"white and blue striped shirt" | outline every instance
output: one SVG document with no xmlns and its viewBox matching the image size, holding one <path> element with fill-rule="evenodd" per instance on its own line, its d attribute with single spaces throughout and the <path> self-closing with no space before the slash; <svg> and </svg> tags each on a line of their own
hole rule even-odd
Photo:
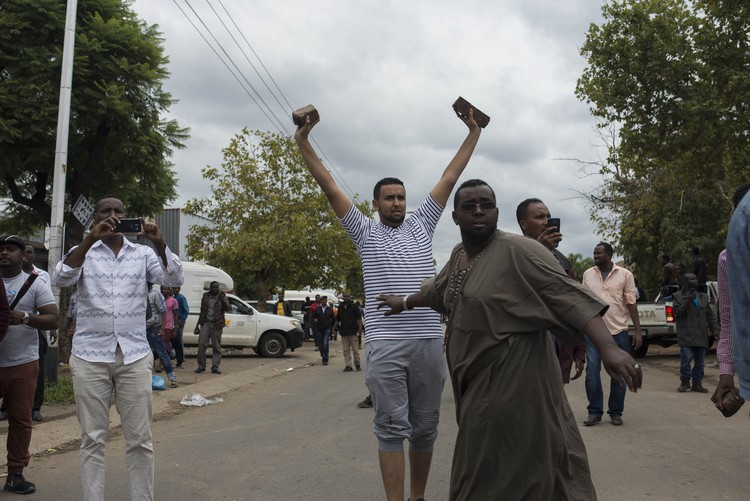
<svg viewBox="0 0 750 501">
<path fill-rule="evenodd" d="M 381 293 L 403 296 L 419 292 L 422 279 L 435 277 L 432 249 L 432 237 L 444 208 L 430 194 L 422 205 L 399 226 L 394 228 L 368 218 L 353 204 L 345 216 L 339 220 L 353 241 L 361 257 L 366 298 L 365 308 L 366 340 L 442 338 L 439 314 L 428 308 L 418 308 L 396 315 L 385 317 L 382 310 L 378 311 L 375 297 Z"/>
</svg>

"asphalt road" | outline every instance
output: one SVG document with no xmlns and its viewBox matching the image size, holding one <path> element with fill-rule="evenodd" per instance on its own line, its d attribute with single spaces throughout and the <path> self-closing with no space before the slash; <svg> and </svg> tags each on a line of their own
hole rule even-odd
<svg viewBox="0 0 750 501">
<path fill-rule="evenodd" d="M 260 500 L 384 499 L 371 427 L 372 410 L 355 407 L 366 394 L 363 372 L 342 373 L 343 363 L 339 350 L 332 350 L 331 366 L 322 366 L 308 343 L 285 360 L 271 361 L 254 356 L 231 357 L 222 362 L 223 376 L 197 375 L 185 368 L 180 389 L 160 393 L 156 398 L 169 400 L 153 424 L 157 460 L 156 500 Z M 590 428 L 581 427 L 599 497 L 603 500 L 743 500 L 748 498 L 746 477 L 750 424 L 747 406 L 731 419 L 723 418 L 712 405 L 708 394 L 678 393 L 676 349 L 655 349 L 639 363 L 644 367 L 644 390 L 627 396 L 623 427 L 614 427 L 607 421 Z M 68 451 L 33 458 L 26 474 L 39 488 L 33 499 L 65 500 L 81 498 L 77 451 L 71 446 Z M 447 499 L 450 462 L 456 429 L 452 397 L 448 383 L 443 397 L 441 426 L 426 498 L 434 501 Z M 123 441 L 119 433 L 112 433 L 107 452 L 107 500 L 128 499 Z M 177 402 L 186 394 L 229 377 L 241 380 L 247 375 L 246 382 L 222 394 L 224 401 L 204 408 L 181 408 Z M 567 394 L 579 422 L 587 416 L 583 377 L 567 386 Z M 711 366 L 716 358 L 708 356 L 705 386 L 712 390 L 718 370 Z M 0 499 L 15 496 L 0 492 Z M 268 377 L 256 377 L 262 369 Z M 55 427 L 54 420 L 43 426 Z"/>
</svg>

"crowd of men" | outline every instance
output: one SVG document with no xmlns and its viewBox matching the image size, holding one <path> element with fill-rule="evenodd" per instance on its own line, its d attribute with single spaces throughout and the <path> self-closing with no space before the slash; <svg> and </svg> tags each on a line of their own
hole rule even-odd
<svg viewBox="0 0 750 501">
<path fill-rule="evenodd" d="M 453 388 L 458 426 L 450 479 L 450 499 L 596 499 L 587 453 L 562 385 L 584 374 L 589 406 L 585 426 L 600 424 L 605 410 L 601 366 L 610 378 L 607 412 L 612 425 L 622 426 L 626 389 L 636 392 L 642 383 L 642 370 L 629 353 L 628 320 L 634 325 L 634 349 L 643 341 L 635 305 L 638 294 L 633 273 L 613 262 L 614 248 L 605 241 L 593 246 L 594 266 L 585 271 L 579 284 L 569 261 L 557 249 L 563 235 L 543 201 L 531 197 L 520 204 L 515 212 L 522 236 L 498 230 L 499 207 L 493 188 L 480 178 L 462 182 L 454 194 L 452 216 L 461 236 L 447 263 L 435 277 L 431 242 L 436 226 L 482 134 L 471 113 L 459 116 L 469 132 L 431 191 L 407 218 L 405 185 L 397 178 L 385 177 L 374 186 L 372 203 L 380 221 L 368 219 L 336 184 L 307 139 L 314 124 L 307 118 L 294 134 L 304 161 L 361 256 L 366 301 L 363 309 L 346 292 L 335 312 L 324 295 L 305 302 L 301 311 L 325 366 L 329 362 L 330 339 L 340 333 L 344 355 L 344 373 L 363 370 L 374 413 L 373 424 L 385 498 L 402 501 L 407 493 L 404 441 L 408 442 L 409 500 L 424 501 L 440 415 L 441 394 L 448 374 Z M 131 499 L 154 500 L 154 452 L 152 434 L 152 372 L 157 358 L 174 388 L 178 385 L 175 370 L 183 365 L 182 331 L 188 314 L 187 301 L 178 291 L 183 282 L 182 263 L 168 248 L 157 225 L 144 222 L 141 234 L 151 245 L 136 244 L 115 230 L 126 211 L 121 198 L 108 194 L 95 203 L 93 230 L 56 265 L 51 280 L 25 256 L 27 245 L 18 235 L 0 236 L 0 392 L 9 424 L 6 490 L 26 495 L 37 488 L 24 477 L 34 416 L 43 338 L 58 327 L 59 315 L 49 284 L 75 288 L 75 328 L 69 360 L 81 433 L 80 464 L 84 500 L 103 500 L 109 409 L 113 399 L 121 419 Z M 719 352 L 722 376 L 712 399 L 721 411 L 731 399 L 750 398 L 750 238 L 750 195 L 737 191 L 726 251 L 719 258 L 722 334 Z M 673 297 L 681 333 L 681 391 L 707 392 L 702 383 L 707 333 L 717 328 L 705 299 L 705 262 L 694 249 L 694 272 L 675 279 L 669 258 L 665 259 L 664 290 Z M 215 281 L 203 295 L 195 333 L 200 335 L 196 373 L 207 370 L 206 347 L 212 343 L 211 373 L 221 374 L 221 334 L 230 305 Z M 290 305 L 281 294 L 273 313 L 292 316 Z M 366 326 L 365 365 L 358 353 Z M 443 336 L 441 314 L 449 322 Z"/>
</svg>

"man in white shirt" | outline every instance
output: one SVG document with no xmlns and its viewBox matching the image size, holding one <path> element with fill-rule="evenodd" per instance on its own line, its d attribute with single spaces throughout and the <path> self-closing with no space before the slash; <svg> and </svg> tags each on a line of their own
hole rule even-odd
<svg viewBox="0 0 750 501">
<path fill-rule="evenodd" d="M 59 318 L 57 306 L 48 283 L 37 276 L 23 272 L 22 266 L 25 241 L 16 235 L 0 236 L 0 271 L 10 307 L 10 326 L 0 346 L 0 394 L 7 409 L 8 422 L 7 453 L 8 474 L 3 490 L 23 494 L 35 493 L 36 486 L 24 478 L 23 471 L 30 459 L 29 447 L 32 433 L 32 410 L 37 383 L 39 348 L 37 329 L 53 329 L 57 327 Z"/>
<path fill-rule="evenodd" d="M 125 215 L 123 202 L 117 196 L 108 195 L 96 202 L 93 228 L 79 246 L 73 248 L 54 269 L 53 281 L 62 288 L 77 284 L 77 320 L 70 361 L 76 399 L 77 413 L 82 433 L 80 461 L 84 501 L 104 499 L 104 452 L 109 423 L 109 411 L 113 393 L 126 441 L 126 459 L 132 500 L 154 500 L 154 457 L 151 431 L 152 405 L 151 379 L 153 358 L 146 334 L 146 311 L 147 281 L 176 287 L 183 284 L 182 262 L 167 247 L 159 228 L 154 224 L 142 222 L 142 236 L 152 241 L 155 249 L 131 242 L 120 233 L 115 233 L 115 227 Z"/>
</svg>

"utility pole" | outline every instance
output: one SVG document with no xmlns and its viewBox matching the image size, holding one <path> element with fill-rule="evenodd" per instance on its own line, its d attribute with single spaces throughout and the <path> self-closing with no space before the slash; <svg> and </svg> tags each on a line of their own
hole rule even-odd
<svg viewBox="0 0 750 501">
<path fill-rule="evenodd" d="M 56 144 L 55 150 L 50 229 L 50 243 L 48 265 L 50 275 L 62 257 L 64 237 L 63 230 L 68 144 L 70 120 L 70 110 L 75 38 L 75 29 L 77 5 L 77 0 L 68 0 L 67 5 L 62 64 Z M 60 294 L 58 287 L 53 287 L 53 292 L 58 303 Z"/>
</svg>

